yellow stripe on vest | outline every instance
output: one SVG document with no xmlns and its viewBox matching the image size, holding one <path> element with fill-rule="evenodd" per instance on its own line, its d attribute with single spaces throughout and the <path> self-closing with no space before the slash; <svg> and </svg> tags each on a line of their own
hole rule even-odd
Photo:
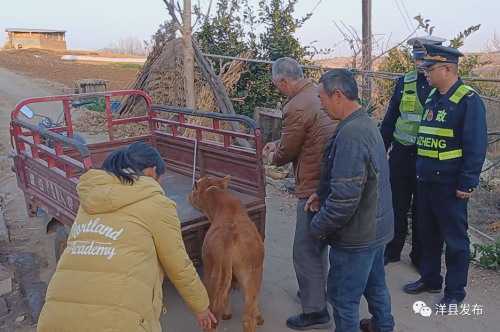
<svg viewBox="0 0 500 332">
<path fill-rule="evenodd" d="M 418 132 L 423 134 L 427 134 L 437 136 L 446 137 L 450 137 L 450 138 L 454 137 L 454 133 L 453 129 L 441 128 L 424 126 L 420 126 Z"/>
<path fill-rule="evenodd" d="M 460 85 L 457 89 L 449 99 L 452 102 L 456 104 L 458 104 L 465 95 L 471 91 L 475 91 L 474 90 L 472 87 L 465 85 Z"/>
<path fill-rule="evenodd" d="M 417 151 L 417 154 L 420 156 L 432 158 L 438 159 L 439 155 L 438 151 L 434 150 L 430 150 L 422 149 L 419 148 Z"/>
<path fill-rule="evenodd" d="M 418 148 L 416 153 L 420 156 L 437 159 L 442 160 L 447 160 L 454 159 L 462 157 L 463 153 L 462 154 L 462 149 L 453 150 L 445 152 L 440 153 L 436 150 L 432 150 L 422 149 Z"/>
<path fill-rule="evenodd" d="M 446 160 L 458 158 L 462 157 L 462 149 L 456 149 L 458 150 L 453 150 L 441 153 L 439 153 L 439 159 L 442 160 Z"/>
</svg>

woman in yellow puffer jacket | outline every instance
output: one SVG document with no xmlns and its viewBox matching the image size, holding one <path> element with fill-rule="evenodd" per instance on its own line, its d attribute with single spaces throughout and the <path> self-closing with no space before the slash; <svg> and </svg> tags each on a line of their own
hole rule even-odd
<svg viewBox="0 0 500 332">
<path fill-rule="evenodd" d="M 116 151 L 105 160 L 101 170 L 91 170 L 81 176 L 77 189 L 80 201 L 80 207 L 68 238 L 67 247 L 60 259 L 47 291 L 46 300 L 39 319 L 37 328 L 38 332 L 120 331 L 162 331 L 159 320 L 163 305 L 162 288 L 164 272 L 196 315 L 200 327 L 204 329 L 212 327 L 217 322 L 210 311 L 207 293 L 187 253 L 183 242 L 175 203 L 166 197 L 157 179 L 165 172 L 165 163 L 155 149 L 144 143 L 135 143 L 127 148 Z"/>
</svg>

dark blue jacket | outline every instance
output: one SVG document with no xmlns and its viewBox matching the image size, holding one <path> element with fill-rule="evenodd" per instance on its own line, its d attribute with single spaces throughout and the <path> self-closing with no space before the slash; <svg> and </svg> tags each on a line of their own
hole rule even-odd
<svg viewBox="0 0 500 332">
<path fill-rule="evenodd" d="M 321 201 L 320 211 L 313 217 L 310 228 L 313 235 L 321 239 L 325 239 L 333 246 L 356 249 L 373 247 L 386 244 L 392 240 L 394 225 L 388 163 L 382 138 L 376 125 L 369 117 L 365 111 L 360 109 L 340 122 L 333 136 L 327 144 L 322 162 L 320 184 L 318 191 Z"/>
<path fill-rule="evenodd" d="M 383 138 L 386 149 L 388 149 L 391 144 L 394 140 L 393 136 L 397 119 L 401 116 L 400 107 L 401 100 L 404 90 L 404 76 L 398 79 L 386 113 L 382 122 L 380 130 Z M 417 95 L 422 105 L 424 105 L 429 94 L 432 89 L 428 83 L 424 74 L 419 72 L 417 78 Z"/>
<path fill-rule="evenodd" d="M 417 161 L 416 168 L 418 181 L 454 184 L 458 190 L 469 192 L 479 184 L 479 177 L 486 154 L 487 144 L 487 131 L 485 106 L 479 95 L 475 91 L 470 91 L 457 103 L 449 99 L 463 82 L 459 79 L 444 96 L 437 91 L 429 97 L 421 123 L 417 140 L 417 148 L 429 150 L 436 149 L 431 143 L 438 142 L 437 150 L 462 150 L 462 157 L 444 160 L 437 158 L 424 157 L 417 152 Z M 453 137 L 446 137 L 434 136 L 420 132 L 427 127 L 433 127 L 453 130 Z"/>
</svg>

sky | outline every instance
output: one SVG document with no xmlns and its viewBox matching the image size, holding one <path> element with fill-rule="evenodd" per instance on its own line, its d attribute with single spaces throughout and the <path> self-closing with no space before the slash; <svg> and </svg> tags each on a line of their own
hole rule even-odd
<svg viewBox="0 0 500 332">
<path fill-rule="evenodd" d="M 162 0 L 17 0 L 0 0 L 0 46 L 6 39 L 5 28 L 38 28 L 67 30 L 68 48 L 73 49 L 94 50 L 104 48 L 123 38 L 132 37 L 147 41 L 168 15 Z M 372 28 L 375 38 L 384 40 L 385 45 L 393 45 L 407 36 L 416 22 L 412 19 L 404 19 L 405 16 L 411 18 L 419 14 L 430 19 L 435 28 L 434 35 L 446 38 L 450 38 L 469 26 L 481 23 L 481 28 L 466 41 L 463 51 L 484 51 L 495 32 L 500 39 L 500 0 L 421 0 L 417 1 L 401 0 L 373 0 L 372 17 Z M 318 0 L 299 0 L 296 10 L 298 17 L 314 10 L 313 16 L 296 34 L 300 41 L 306 45 L 313 43 L 317 48 L 328 48 L 336 45 L 333 56 L 345 56 L 350 55 L 349 49 L 333 22 L 344 22 L 361 32 L 361 0 L 322 0 L 318 5 Z M 206 7 L 210 0 L 199 0 L 202 7 Z M 375 48 L 374 55 L 379 51 Z"/>
</svg>

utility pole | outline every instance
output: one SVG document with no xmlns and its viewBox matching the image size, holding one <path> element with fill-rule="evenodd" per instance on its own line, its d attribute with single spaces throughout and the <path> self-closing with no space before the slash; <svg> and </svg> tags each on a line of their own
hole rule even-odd
<svg viewBox="0 0 500 332">
<path fill-rule="evenodd" d="M 184 0 L 183 19 L 183 30 L 184 62 L 184 78 L 185 84 L 184 84 L 186 100 L 186 107 L 194 109 L 195 107 L 195 98 L 194 75 L 194 53 L 192 43 L 192 27 L 191 23 L 192 11 L 191 0 Z"/>
<path fill-rule="evenodd" d="M 372 26 L 371 22 L 372 14 L 372 0 L 362 0 L 362 70 L 366 72 L 367 71 L 372 71 L 372 66 L 371 64 L 372 60 Z M 363 77 L 362 88 L 362 99 L 367 102 L 371 100 L 371 78 L 367 77 L 366 73 L 361 76 Z"/>
</svg>

